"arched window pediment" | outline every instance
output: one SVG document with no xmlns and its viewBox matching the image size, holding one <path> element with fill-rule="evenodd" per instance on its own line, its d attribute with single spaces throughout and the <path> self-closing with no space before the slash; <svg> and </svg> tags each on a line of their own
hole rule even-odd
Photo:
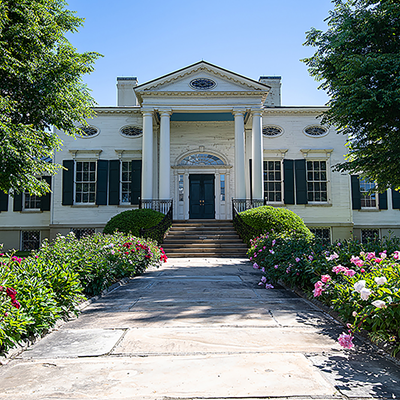
<svg viewBox="0 0 400 400">
<path fill-rule="evenodd" d="M 197 153 L 186 156 L 177 164 L 180 166 L 193 166 L 197 165 L 202 166 L 221 165 L 225 165 L 224 161 L 220 158 L 217 156 L 211 154 L 205 153 Z"/>
</svg>

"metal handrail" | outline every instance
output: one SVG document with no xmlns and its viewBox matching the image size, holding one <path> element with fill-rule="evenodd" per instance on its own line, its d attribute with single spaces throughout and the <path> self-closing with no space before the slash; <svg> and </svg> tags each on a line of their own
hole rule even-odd
<svg viewBox="0 0 400 400">
<path fill-rule="evenodd" d="M 139 209 L 150 209 L 167 214 L 169 211 L 172 205 L 172 199 L 143 199 L 139 198 Z"/>
<path fill-rule="evenodd" d="M 142 228 L 140 230 L 140 236 L 145 238 L 149 238 L 157 241 L 158 245 L 162 243 L 165 237 L 168 230 L 171 226 L 173 221 L 173 199 L 165 200 L 145 200 L 141 201 L 139 198 L 139 204 L 140 208 L 152 209 L 156 211 L 163 212 L 165 215 L 163 219 L 156 225 L 152 227 L 146 229 Z M 153 208 L 149 206 L 155 206 Z M 145 205 L 145 207 L 141 206 Z"/>
<path fill-rule="evenodd" d="M 235 208 L 236 208 L 238 212 L 241 212 L 250 209 L 255 208 L 266 205 L 267 201 L 266 199 L 236 199 L 232 198 L 232 203 Z"/>
<path fill-rule="evenodd" d="M 233 224 L 236 231 L 242 240 L 248 245 L 250 245 L 250 240 L 254 238 L 260 234 L 259 230 L 256 229 L 244 222 L 240 215 L 238 209 L 235 207 L 238 205 L 251 205 L 253 206 L 248 208 L 255 208 L 259 206 L 264 205 L 262 204 L 256 206 L 258 200 L 246 201 L 249 199 L 232 199 L 232 210 Z"/>
</svg>

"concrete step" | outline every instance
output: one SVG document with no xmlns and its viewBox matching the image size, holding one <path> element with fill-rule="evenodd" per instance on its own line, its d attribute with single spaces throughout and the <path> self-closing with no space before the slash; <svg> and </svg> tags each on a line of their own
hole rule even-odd
<svg viewBox="0 0 400 400">
<path fill-rule="evenodd" d="M 234 229 L 232 221 L 222 220 L 224 221 L 212 220 L 191 220 L 189 221 L 175 221 L 163 243 L 163 247 L 168 257 L 228 257 L 241 258 L 246 256 L 247 246 L 241 240 Z"/>
<path fill-rule="evenodd" d="M 198 227 L 178 227 L 175 226 L 171 227 L 170 232 L 235 232 L 234 227 L 224 226 L 202 227 L 204 226 Z"/>
<path fill-rule="evenodd" d="M 215 258 L 247 258 L 246 253 L 237 253 L 233 254 L 223 253 L 193 253 L 187 252 L 189 253 L 172 253 L 167 255 L 168 258 L 206 258 L 210 257 Z"/>
<path fill-rule="evenodd" d="M 166 251 L 167 257 L 169 253 L 176 252 L 190 252 L 194 253 L 205 252 L 226 253 L 237 253 L 235 252 L 241 253 L 246 252 L 247 248 L 233 248 L 211 247 L 183 247 L 181 248 L 177 247 L 172 249 L 168 249 L 164 247 L 162 248 Z"/>
<path fill-rule="evenodd" d="M 247 247 L 246 244 L 242 243 L 234 243 L 230 244 L 226 243 L 222 243 L 216 242 L 218 243 L 164 243 L 163 245 L 163 249 L 166 250 L 186 248 L 196 249 L 197 248 L 216 248 L 233 249 L 237 248 L 242 249 L 246 249 L 247 251 Z"/>
<path fill-rule="evenodd" d="M 215 233 L 199 232 L 190 234 L 169 232 L 168 236 L 168 240 L 170 238 L 176 240 L 196 240 L 201 239 L 199 240 L 208 239 L 220 239 L 225 240 L 230 239 L 234 240 L 236 239 L 240 239 L 238 235 L 235 233 L 223 234 Z"/>
<path fill-rule="evenodd" d="M 170 237 L 172 238 L 169 238 L 167 243 L 168 245 L 175 244 L 177 245 L 182 244 L 215 244 L 215 239 L 211 238 L 203 239 L 189 239 L 185 237 L 186 238 L 176 238 Z M 241 239 L 229 238 L 227 239 L 219 239 L 217 243 L 224 244 L 240 245 L 243 244 L 243 243 Z"/>
</svg>

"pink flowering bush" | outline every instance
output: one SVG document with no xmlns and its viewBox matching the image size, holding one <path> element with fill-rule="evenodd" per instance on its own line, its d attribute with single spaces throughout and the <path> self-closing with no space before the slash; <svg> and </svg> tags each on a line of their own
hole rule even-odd
<svg viewBox="0 0 400 400">
<path fill-rule="evenodd" d="M 77 305 L 85 299 L 84 295 L 91 296 L 98 294 L 119 279 L 142 273 L 146 268 L 159 265 L 167 260 L 164 250 L 157 246 L 155 242 L 118 233 L 111 235 L 99 234 L 77 240 L 72 233 L 65 237 L 59 236 L 52 242 L 44 241 L 40 249 L 32 252 L 31 256 L 24 258 L 17 257 L 12 253 L 0 256 L 0 353 L 6 351 L 24 338 L 41 335 L 49 329 L 61 318 L 67 319 L 70 313 L 78 313 Z"/>
<path fill-rule="evenodd" d="M 96 295 L 116 281 L 124 277 L 131 276 L 142 273 L 150 266 L 158 266 L 167 260 L 164 250 L 157 246 L 156 242 L 116 232 L 112 235 L 104 235 L 100 233 L 76 240 L 72 232 L 65 237 L 60 235 L 52 242 L 44 241 L 39 251 L 35 252 L 38 262 L 68 265 L 68 269 L 78 274 L 84 293 L 89 296 Z"/>
<path fill-rule="evenodd" d="M 276 234 L 272 231 L 253 239 L 248 254 L 249 258 L 263 272 L 267 282 L 276 283 L 281 282 L 289 286 L 298 288 L 315 297 L 339 312 L 343 320 L 351 324 L 351 331 L 340 340 L 348 347 L 355 329 L 363 329 L 369 332 L 373 340 L 391 342 L 395 351 L 399 350 L 400 325 L 399 296 L 400 280 L 399 276 L 400 252 L 400 241 L 396 238 L 386 238 L 382 240 L 372 240 L 362 244 L 354 239 L 327 244 L 315 239 L 309 240 L 296 236 L 295 232 L 286 235 Z"/>
<path fill-rule="evenodd" d="M 328 280 L 324 274 L 315 284 L 313 294 L 334 308 L 349 325 L 350 333 L 362 329 L 368 332 L 371 338 L 375 341 L 388 342 L 391 346 L 394 354 L 400 350 L 400 262 L 397 251 L 391 254 L 384 250 L 379 253 L 373 252 L 362 252 L 358 255 L 350 258 L 351 263 L 355 266 L 355 270 L 339 265 L 332 260 L 332 276 Z"/>
</svg>

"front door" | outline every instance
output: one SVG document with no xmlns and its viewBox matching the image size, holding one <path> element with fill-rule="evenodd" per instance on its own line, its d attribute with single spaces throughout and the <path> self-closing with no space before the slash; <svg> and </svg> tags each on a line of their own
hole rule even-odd
<svg viewBox="0 0 400 400">
<path fill-rule="evenodd" d="M 189 219 L 215 219 L 215 203 L 214 184 L 215 176 L 212 174 L 189 174 Z"/>
</svg>

